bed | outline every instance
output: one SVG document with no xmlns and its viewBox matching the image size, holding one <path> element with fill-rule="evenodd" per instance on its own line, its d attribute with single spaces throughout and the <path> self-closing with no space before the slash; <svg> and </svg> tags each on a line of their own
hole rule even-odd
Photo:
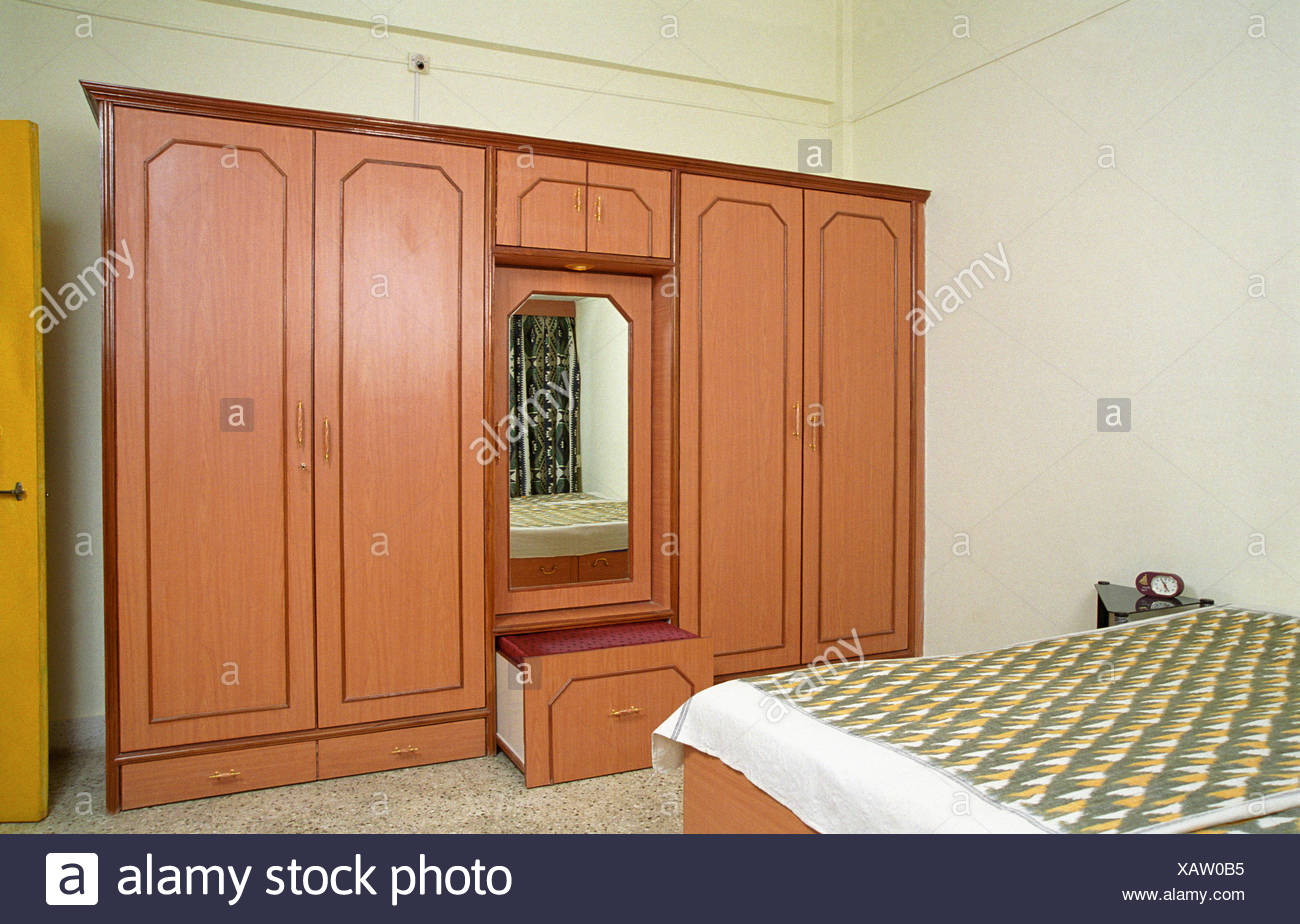
<svg viewBox="0 0 1300 924">
<path fill-rule="evenodd" d="M 628 548 L 627 502 L 607 499 L 588 493 L 575 492 L 560 494 L 517 497 L 510 499 L 510 557 L 527 559 L 585 555 Z"/>
<path fill-rule="evenodd" d="M 693 696 L 656 730 L 653 745 L 655 767 L 686 766 L 684 829 L 688 832 L 966 833 L 1300 832 L 1300 619 L 1250 608 L 1212 607 L 968 655 L 860 662 L 824 659 L 798 671 L 726 682 Z"/>
</svg>

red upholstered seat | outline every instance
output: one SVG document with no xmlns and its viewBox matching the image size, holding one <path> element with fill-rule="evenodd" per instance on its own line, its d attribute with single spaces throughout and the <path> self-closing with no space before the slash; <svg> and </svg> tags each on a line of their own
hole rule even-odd
<svg viewBox="0 0 1300 924">
<path fill-rule="evenodd" d="M 667 622 L 657 621 L 594 627 L 587 627 L 498 637 L 497 646 L 500 653 L 517 666 L 529 657 L 696 638 L 696 636 Z"/>
</svg>

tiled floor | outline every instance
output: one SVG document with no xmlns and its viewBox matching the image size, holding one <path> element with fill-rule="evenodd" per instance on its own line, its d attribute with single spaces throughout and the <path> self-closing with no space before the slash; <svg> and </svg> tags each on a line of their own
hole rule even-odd
<svg viewBox="0 0 1300 924">
<path fill-rule="evenodd" d="M 677 833 L 681 831 L 682 773 L 645 770 L 527 790 L 521 774 L 503 755 L 311 783 L 128 811 L 110 816 L 104 810 L 103 753 L 53 754 L 51 769 L 51 809 L 48 818 L 35 824 L 0 824 L 0 833 L 613 833 Z"/>
</svg>

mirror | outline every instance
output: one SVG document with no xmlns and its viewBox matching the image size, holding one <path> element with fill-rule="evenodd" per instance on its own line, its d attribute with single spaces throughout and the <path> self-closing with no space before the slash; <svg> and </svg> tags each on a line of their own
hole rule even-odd
<svg viewBox="0 0 1300 924">
<path fill-rule="evenodd" d="M 509 464 L 509 581 L 512 589 L 629 579 L 629 369 L 630 330 L 628 320 L 608 298 L 533 294 L 509 316 L 507 359 L 508 414 L 511 425 Z"/>
</svg>

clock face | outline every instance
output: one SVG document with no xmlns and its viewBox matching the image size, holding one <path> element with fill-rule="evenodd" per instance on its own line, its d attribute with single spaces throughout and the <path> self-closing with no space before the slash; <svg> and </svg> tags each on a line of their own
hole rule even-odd
<svg viewBox="0 0 1300 924">
<path fill-rule="evenodd" d="M 1175 578 L 1169 575 L 1157 574 L 1150 577 L 1150 588 L 1154 595 L 1165 596 L 1176 596 L 1178 591 L 1178 584 Z"/>
<path fill-rule="evenodd" d="M 1135 587 L 1140 593 L 1157 597 L 1174 598 L 1183 592 L 1185 586 L 1183 581 L 1178 575 L 1166 572 L 1144 571 L 1135 579 Z"/>
</svg>

